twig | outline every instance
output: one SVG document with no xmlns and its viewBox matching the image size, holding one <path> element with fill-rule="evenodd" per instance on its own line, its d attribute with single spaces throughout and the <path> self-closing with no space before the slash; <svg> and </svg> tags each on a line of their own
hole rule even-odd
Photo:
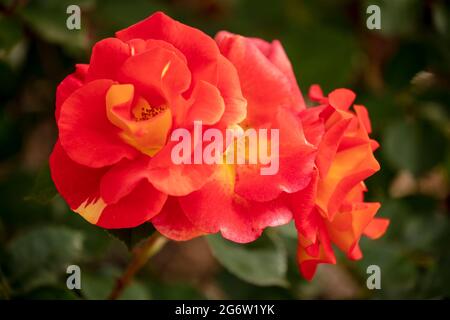
<svg viewBox="0 0 450 320">
<path fill-rule="evenodd" d="M 115 300 L 119 298 L 123 292 L 125 288 L 129 285 L 132 280 L 137 272 L 145 265 L 147 261 L 161 249 L 167 241 L 167 239 L 157 232 L 156 232 L 133 250 L 133 257 L 122 276 L 118 279 L 113 289 L 108 298 L 110 300 Z"/>
</svg>

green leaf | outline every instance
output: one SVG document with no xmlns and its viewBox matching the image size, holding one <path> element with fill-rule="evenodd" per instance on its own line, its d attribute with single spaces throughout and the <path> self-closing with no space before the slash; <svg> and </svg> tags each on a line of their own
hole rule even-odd
<svg viewBox="0 0 450 320">
<path fill-rule="evenodd" d="M 22 28 L 19 22 L 11 17 L 0 16 L 0 59 L 6 62 L 12 66 L 16 66 L 20 65 L 23 61 L 24 57 L 24 37 Z"/>
<path fill-rule="evenodd" d="M 293 221 L 290 223 L 276 228 L 280 235 L 290 239 L 297 239 L 298 237 L 298 232 L 295 227 L 295 223 Z"/>
<path fill-rule="evenodd" d="M 336 88 L 342 87 L 346 85 L 355 78 L 359 66 L 361 61 L 361 49 L 354 35 L 347 30 L 333 27 L 328 25 L 315 23 L 307 27 L 299 28 L 292 31 L 283 43 L 287 51 L 298 74 L 298 80 L 300 87 L 306 90 L 310 85 L 319 83 L 326 94 Z"/>
<path fill-rule="evenodd" d="M 431 3 L 432 11 L 432 16 L 434 25 L 438 32 L 445 36 L 449 36 L 450 22 L 449 24 L 450 18 L 450 10 L 444 5 L 443 1 L 441 2 L 433 2 Z"/>
<path fill-rule="evenodd" d="M 183 300 L 198 299 L 196 300 L 206 299 L 204 295 L 192 284 L 182 283 L 171 283 L 164 282 L 160 283 L 156 282 L 151 283 L 152 296 L 154 299 L 161 300 Z"/>
<path fill-rule="evenodd" d="M 7 113 L 0 109 L 0 159 L 2 160 L 7 158 L 19 151 L 21 146 L 20 141 L 21 133 L 16 121 L 12 119 L 11 115 Z M 7 93 L 2 90 L 12 90 L 12 85 L 13 87 L 15 80 L 11 68 L 0 61 L 0 95 Z M 11 91 L 6 94 L 11 94 Z"/>
<path fill-rule="evenodd" d="M 74 53 L 87 48 L 89 44 L 88 37 L 88 24 L 86 20 L 87 15 L 84 9 L 92 5 L 92 1 L 88 0 L 75 1 L 71 0 L 37 0 L 31 2 L 20 11 L 21 16 L 37 34 L 49 42 L 61 45 L 69 51 Z M 66 21 L 69 16 L 66 12 L 68 5 L 79 5 L 81 8 L 81 30 L 70 30 L 67 28 Z"/>
<path fill-rule="evenodd" d="M 6 251 L 7 257 L 7 272 L 10 282 L 23 290 L 27 290 L 41 286 L 45 284 L 53 284 L 61 274 L 65 274 L 68 265 L 76 264 L 80 259 L 83 247 L 83 238 L 81 233 L 64 227 L 50 226 L 37 228 L 13 239 L 9 244 Z"/>
<path fill-rule="evenodd" d="M 99 31 L 100 32 L 99 36 L 112 36 L 115 32 L 134 24 L 146 18 L 150 15 L 159 10 L 164 10 L 164 4 L 146 0 L 133 0 L 133 5 L 130 5 L 127 1 L 105 0 L 96 2 L 95 14 L 94 18 L 96 23 L 101 27 Z"/>
<path fill-rule="evenodd" d="M 410 86 L 412 78 L 420 71 L 426 69 L 426 50 L 428 50 L 426 45 L 415 43 L 404 43 L 399 48 L 391 60 L 387 62 L 385 69 L 385 78 L 390 87 L 394 89 Z M 416 53 L 413 55 L 410 53 L 412 52 Z"/>
<path fill-rule="evenodd" d="M 366 0 L 362 11 L 364 22 L 368 17 L 365 10 L 369 5 L 377 5 L 380 7 L 381 15 L 381 28 L 380 32 L 389 36 L 399 36 L 412 35 L 419 27 L 421 9 L 424 9 L 420 0 Z"/>
<path fill-rule="evenodd" d="M 6 50 L 12 48 L 15 44 L 21 40 L 22 34 L 22 29 L 19 22 L 10 17 L 2 16 L 0 18 L 0 45 L 1 51 Z"/>
<path fill-rule="evenodd" d="M 418 272 L 413 263 L 409 258 L 407 254 L 402 247 L 394 243 L 388 243 L 382 240 L 375 241 L 365 238 L 361 238 L 361 247 L 364 254 L 364 258 L 354 263 L 358 268 L 361 276 L 361 281 L 364 285 L 368 276 L 367 271 L 367 267 L 371 265 L 376 265 L 380 267 L 382 274 L 382 290 L 367 290 L 367 294 L 372 294 L 379 298 L 386 299 L 392 299 L 396 297 L 411 298 L 414 293 L 414 288 L 418 279 Z"/>
<path fill-rule="evenodd" d="M 91 300 L 95 300 L 106 299 L 112 290 L 115 284 L 115 282 L 120 273 L 116 272 L 111 274 L 105 274 L 97 275 L 89 273 L 82 274 L 81 281 L 81 292 L 85 298 Z M 148 289 L 141 283 L 136 280 L 134 280 L 130 285 L 125 288 L 120 300 L 147 300 L 151 298 Z"/>
<path fill-rule="evenodd" d="M 254 285 L 248 282 L 243 280 L 228 272 L 222 272 L 217 276 L 216 280 L 218 284 L 223 292 L 223 297 L 231 297 L 234 299 L 243 300 L 251 298 L 257 300 L 272 299 L 276 300 L 281 299 L 292 299 L 291 288 L 276 286 L 264 286 Z M 291 285 L 294 283 L 290 283 Z M 297 278 L 298 280 L 298 273 Z"/>
<path fill-rule="evenodd" d="M 207 239 L 213 254 L 222 265 L 230 272 L 243 280 L 256 285 L 265 286 L 277 285 L 278 286 L 287 286 L 286 274 L 287 270 L 287 254 L 283 244 L 280 238 L 273 234 L 265 234 L 251 244 L 239 244 L 223 239 L 221 235 L 212 235 L 207 237 Z"/>
<path fill-rule="evenodd" d="M 44 286 L 46 287 L 41 287 L 34 290 L 25 296 L 20 298 L 35 300 L 78 300 L 79 298 L 75 293 L 75 292 L 66 288 L 63 288 L 51 286 Z"/>
<path fill-rule="evenodd" d="M 129 250 L 133 249 L 137 244 L 151 236 L 156 230 L 151 223 L 146 223 L 134 228 L 112 229 L 107 230 L 108 233 L 115 238 L 121 241 L 126 245 Z"/>
<path fill-rule="evenodd" d="M 433 167 L 445 158 L 445 146 L 448 143 L 441 133 L 427 123 L 415 121 L 412 122 L 398 121 L 389 126 L 386 130 L 384 135 L 382 144 L 385 157 L 389 160 L 392 165 L 398 169 L 405 169 L 417 175 L 420 175 Z"/>
<path fill-rule="evenodd" d="M 30 194 L 24 200 L 31 201 L 35 201 L 41 204 L 48 204 L 58 193 L 54 184 L 51 177 L 50 170 L 48 164 L 39 171 L 37 176 L 33 187 Z"/>
</svg>

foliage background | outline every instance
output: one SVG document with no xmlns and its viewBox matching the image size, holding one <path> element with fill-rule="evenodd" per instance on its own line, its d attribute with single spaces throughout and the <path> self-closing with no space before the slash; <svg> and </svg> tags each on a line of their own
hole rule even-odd
<svg viewBox="0 0 450 320">
<path fill-rule="evenodd" d="M 56 130 L 53 116 L 55 87 L 77 62 L 88 62 L 90 47 L 94 42 L 144 18 L 159 9 L 183 22 L 200 28 L 211 35 L 222 29 L 250 36 L 281 40 L 293 64 L 303 93 L 314 83 L 320 83 L 325 91 L 344 86 L 354 89 L 358 95 L 357 102 L 368 106 L 373 122 L 375 138 L 382 143 L 377 156 L 383 169 L 369 180 L 369 198 L 383 203 L 379 215 L 391 218 L 391 226 L 385 236 L 377 241 L 361 241 L 365 258 L 358 262 L 347 261 L 341 254 L 338 265 L 321 267 L 314 281 L 306 282 L 299 276 L 295 262 L 295 236 L 291 225 L 273 230 L 252 245 L 238 247 L 217 237 L 181 243 L 169 243 L 141 272 L 122 297 L 131 299 L 258 298 L 449 298 L 450 294 L 449 153 L 450 24 L 449 3 L 444 0 L 375 0 L 371 1 L 293 0 L 278 1 L 260 0 L 174 0 L 166 1 L 132 0 L 0 0 L 0 298 L 51 299 L 101 299 L 107 296 L 115 280 L 129 261 L 129 253 L 123 243 L 103 230 L 92 226 L 70 211 L 55 191 L 49 178 L 47 160 L 56 138 Z M 365 27 L 366 9 L 369 4 L 381 5 L 382 31 L 370 31 Z M 82 290 L 71 291 L 66 288 L 66 266 L 77 263 L 82 269 Z M 369 291 L 366 287 L 366 268 L 373 263 L 382 268 L 382 290 Z M 66 30 L 66 9 L 72 3 L 82 7 L 81 31 Z M 125 230 L 119 236 L 135 242 L 147 231 L 143 228 L 132 234 Z"/>
</svg>

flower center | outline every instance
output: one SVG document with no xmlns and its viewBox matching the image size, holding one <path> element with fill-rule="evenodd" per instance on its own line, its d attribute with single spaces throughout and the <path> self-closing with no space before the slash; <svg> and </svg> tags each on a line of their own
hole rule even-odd
<svg viewBox="0 0 450 320">
<path fill-rule="evenodd" d="M 107 116 L 110 122 L 122 130 L 119 135 L 126 142 L 145 154 L 153 156 L 165 146 L 167 137 L 172 125 L 172 115 L 170 110 L 167 106 L 163 105 L 156 107 L 151 107 L 147 100 L 140 96 L 135 98 L 134 86 L 130 84 L 119 84 L 111 86 L 106 95 L 106 106 Z"/>
<path fill-rule="evenodd" d="M 138 121 L 145 121 L 155 117 L 160 114 L 165 110 L 167 109 L 167 107 L 163 105 L 157 107 L 153 107 L 149 105 L 149 104 L 145 99 L 141 98 L 139 98 L 132 112 L 135 120 Z"/>
</svg>

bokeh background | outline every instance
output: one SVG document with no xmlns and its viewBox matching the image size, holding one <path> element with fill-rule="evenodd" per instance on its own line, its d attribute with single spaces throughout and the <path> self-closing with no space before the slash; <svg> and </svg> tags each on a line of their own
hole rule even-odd
<svg viewBox="0 0 450 320">
<path fill-rule="evenodd" d="M 295 263 L 295 233 L 291 225 L 271 230 L 255 243 L 247 246 L 236 246 L 217 237 L 204 238 L 182 243 L 170 243 L 145 266 L 121 297 L 127 299 L 260 298 L 268 299 L 343 298 L 407 299 L 450 297 L 449 149 L 450 27 L 449 2 L 444 0 L 387 0 L 383 1 L 329 0 L 180 0 L 160 1 L 138 0 L 0 0 L 0 299 L 102 299 L 107 297 L 117 276 L 123 271 L 130 258 L 126 244 L 137 242 L 149 230 L 144 227 L 135 231 L 123 230 L 112 235 L 89 224 L 68 209 L 63 200 L 57 195 L 49 177 L 48 158 L 56 138 L 56 129 L 53 115 L 56 86 L 77 62 L 87 63 L 93 43 L 160 10 L 183 22 L 199 28 L 212 36 L 222 28 L 248 36 L 281 40 L 293 64 L 300 86 L 305 94 L 311 84 L 320 83 L 325 92 L 344 86 L 352 89 L 358 94 L 357 103 L 367 105 L 373 122 L 374 136 L 382 145 L 376 154 L 383 169 L 368 181 L 369 189 L 368 199 L 383 203 L 379 215 L 391 218 L 391 225 L 386 235 L 378 241 L 361 241 L 365 259 L 357 262 L 347 261 L 340 253 L 338 266 L 321 266 L 313 282 L 302 281 Z M 82 271 L 82 290 L 69 291 L 66 287 L 66 266 L 78 264 Z M 66 29 L 66 7 L 77 3 L 82 9 L 80 32 Z M 369 4 L 378 4 L 381 9 L 382 30 L 366 29 L 366 9 Z M 382 272 L 381 290 L 368 290 L 366 268 L 373 264 L 379 265 Z"/>
</svg>

